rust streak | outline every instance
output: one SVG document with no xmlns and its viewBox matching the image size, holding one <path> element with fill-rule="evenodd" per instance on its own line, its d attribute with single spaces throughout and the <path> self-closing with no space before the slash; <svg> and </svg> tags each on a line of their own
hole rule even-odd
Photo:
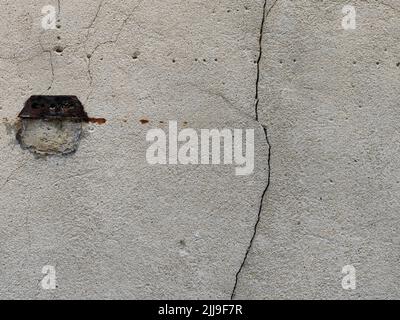
<svg viewBox="0 0 400 320">
<path fill-rule="evenodd" d="M 106 119 L 102 118 L 88 118 L 88 122 L 89 122 L 101 125 L 106 123 Z"/>
</svg>

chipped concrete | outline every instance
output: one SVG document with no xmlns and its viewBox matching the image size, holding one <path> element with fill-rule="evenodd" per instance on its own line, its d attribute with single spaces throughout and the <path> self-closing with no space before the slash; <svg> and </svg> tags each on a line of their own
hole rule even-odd
<svg viewBox="0 0 400 320">
<path fill-rule="evenodd" d="M 53 155 L 60 154 L 65 155 L 73 153 L 77 150 L 82 133 L 82 123 L 78 121 L 68 120 L 42 120 L 22 119 L 22 123 L 21 128 L 17 135 L 17 138 L 23 149 L 27 149 L 37 154 L 44 155 Z"/>
<path fill-rule="evenodd" d="M 397 197 L 397 87 L 399 66 L 397 32 L 399 9 L 396 1 L 354 1 L 358 14 L 357 29 L 346 33 L 341 27 L 343 1 L 287 0 L 203 1 L 108 0 L 50 1 L 17 0 L 1 2 L 0 17 L 4 23 L 0 30 L 0 88 L 3 98 L 0 108 L 0 159 L 3 165 L 0 171 L 0 257 L 2 264 L 0 275 L 0 298 L 58 299 L 67 298 L 207 299 L 338 298 L 398 298 L 399 276 Z M 234 165 L 150 166 L 145 159 L 147 131 L 152 128 L 166 129 L 169 120 L 177 121 L 180 128 L 251 128 L 255 130 L 255 170 L 251 176 L 234 176 Z M 35 157 L 18 147 L 12 123 L 28 97 L 35 94 L 58 95 L 78 95 L 88 113 L 107 118 L 106 125 L 89 124 L 84 130 L 78 151 L 71 156 Z M 341 288 L 341 267 L 351 264 L 357 268 L 357 290 L 347 292 Z M 49 4 L 58 9 L 57 29 L 42 30 L 42 7 Z M 55 266 L 58 286 L 53 291 L 41 288 L 42 268 L 47 265 Z"/>
</svg>

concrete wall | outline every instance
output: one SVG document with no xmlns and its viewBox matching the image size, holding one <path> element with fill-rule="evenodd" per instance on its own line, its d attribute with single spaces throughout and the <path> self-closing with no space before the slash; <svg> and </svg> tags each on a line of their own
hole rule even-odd
<svg viewBox="0 0 400 320">
<path fill-rule="evenodd" d="M 400 4 L 394 0 L 377 1 L 257 0 L 162 0 L 59 0 L 4 0 L 0 5 L 0 115 L 1 119 L 0 134 L 0 298 L 57 299 L 83 298 L 184 299 L 307 299 L 333 298 L 342 299 L 399 298 L 400 223 L 398 198 L 400 191 L 398 90 L 400 66 Z M 254 129 L 255 167 L 252 175 L 235 175 L 235 165 L 150 165 L 145 156 L 150 143 L 145 138 L 150 129 L 169 129 L 169 121 L 176 121 L 180 129 Z M 105 118 L 106 124 L 85 123 L 79 149 L 73 155 L 39 156 L 21 148 L 16 138 L 18 115 L 29 96 L 36 95 L 77 95 L 90 116 Z M 44 30 L 42 7 L 54 5 L 58 19 L 55 29 Z M 356 269 L 356 290 L 344 290 L 342 268 L 349 264 Z M 342 25 L 343 7 L 350 4 L 356 11 L 356 27 L 349 29 Z M 56 272 L 56 289 L 49 280 L 50 269 Z"/>
</svg>

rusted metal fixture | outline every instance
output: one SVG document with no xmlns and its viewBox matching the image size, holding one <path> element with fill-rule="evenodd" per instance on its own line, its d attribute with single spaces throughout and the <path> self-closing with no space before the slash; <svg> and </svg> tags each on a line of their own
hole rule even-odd
<svg viewBox="0 0 400 320">
<path fill-rule="evenodd" d="M 84 110 L 83 105 L 76 96 L 37 96 L 32 96 L 26 101 L 23 110 L 19 113 L 19 118 L 21 118 L 20 129 L 17 134 L 17 139 L 23 149 L 27 149 L 36 154 L 43 155 L 56 155 L 58 154 L 65 155 L 73 153 L 77 150 L 83 129 L 82 123 L 92 121 Z"/>
<path fill-rule="evenodd" d="M 82 104 L 76 96 L 67 96 L 63 95 L 57 96 L 42 96 L 36 95 L 30 97 L 25 103 L 23 110 L 19 113 L 20 122 L 20 126 L 16 137 L 23 149 L 27 149 L 36 154 L 43 155 L 65 155 L 73 153 L 77 150 L 82 135 L 83 125 L 84 122 L 92 122 L 98 124 L 103 124 L 107 121 L 102 118 L 89 118 Z"/>
<path fill-rule="evenodd" d="M 76 96 L 37 96 L 31 96 L 25 103 L 23 110 L 20 112 L 19 117 L 23 119 L 31 119 L 54 120 L 70 120 L 84 122 L 89 122 L 90 120 L 82 104 Z"/>
</svg>

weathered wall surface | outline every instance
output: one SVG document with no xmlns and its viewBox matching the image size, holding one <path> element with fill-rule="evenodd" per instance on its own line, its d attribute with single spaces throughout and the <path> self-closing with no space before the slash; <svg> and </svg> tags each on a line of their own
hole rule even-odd
<svg viewBox="0 0 400 320">
<path fill-rule="evenodd" d="M 400 7 L 398 1 L 351 1 L 357 12 L 357 26 L 355 30 L 343 30 L 338 18 L 345 1 L 281 1 L 269 2 L 263 33 L 260 87 L 260 122 L 268 128 L 268 135 L 271 146 L 271 179 L 252 249 L 239 279 L 236 298 L 336 298 L 340 299 L 399 298 L 400 276 L 399 164 L 399 80 L 400 64 L 399 47 Z M 342 266 L 351 265 L 356 268 L 357 290 L 342 290 Z"/>
<path fill-rule="evenodd" d="M 400 58 L 398 51 L 400 7 L 396 1 L 352 1 L 358 13 L 356 30 L 344 30 L 341 25 L 345 1 L 287 0 L 205 1 L 152 0 L 52 1 L 17 0 L 0 3 L 0 91 L 2 95 L 0 137 L 0 298 L 121 298 L 222 299 L 237 298 L 260 299 L 283 298 L 399 298 L 399 227 L 398 210 L 399 180 L 397 155 L 398 143 L 398 90 Z M 209 129 L 238 128 L 255 130 L 255 168 L 252 175 L 235 176 L 235 165 L 148 165 L 146 133 L 152 128 L 168 129 L 169 120 L 177 121 L 179 128 Z M 15 137 L 17 116 L 28 97 L 39 94 L 78 96 L 90 116 L 106 118 L 105 125 L 85 124 L 78 151 L 72 155 L 39 157 L 20 147 Z M 42 7 L 51 4 L 57 9 L 57 29 L 45 30 L 41 27 Z M 351 264 L 357 269 L 357 290 L 342 289 L 342 268 Z M 44 290 L 42 268 L 47 265 L 56 267 L 57 289 Z"/>
</svg>

